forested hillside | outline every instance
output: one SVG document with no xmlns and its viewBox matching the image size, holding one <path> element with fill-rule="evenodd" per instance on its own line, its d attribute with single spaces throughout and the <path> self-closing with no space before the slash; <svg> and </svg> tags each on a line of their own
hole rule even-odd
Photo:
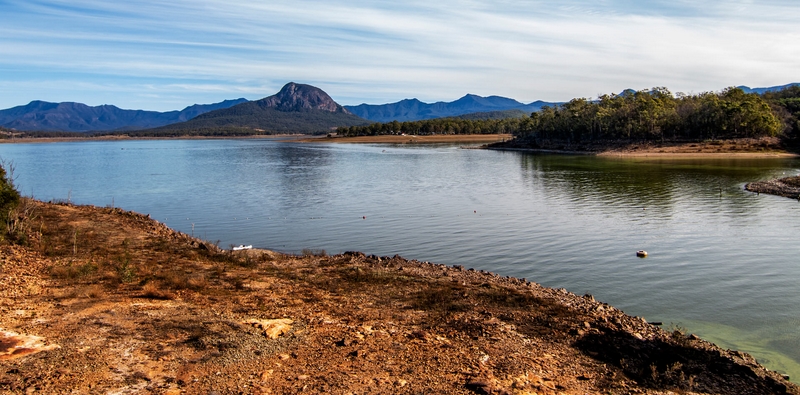
<svg viewBox="0 0 800 395">
<path fill-rule="evenodd" d="M 708 92 L 695 95 L 673 94 L 665 88 L 636 91 L 626 91 L 621 94 L 604 95 L 596 100 L 577 98 L 562 105 L 546 106 L 528 116 L 506 119 L 473 119 L 445 118 L 413 122 L 376 123 L 368 126 L 341 128 L 339 133 L 346 136 L 397 134 L 465 134 L 510 133 L 515 135 L 513 145 L 535 147 L 558 145 L 589 144 L 600 146 L 607 143 L 644 142 L 682 142 L 778 136 L 788 140 L 799 140 L 800 132 L 800 87 L 793 86 L 783 90 L 764 94 L 746 93 L 741 89 L 732 87 L 718 93 Z"/>
<path fill-rule="evenodd" d="M 753 138 L 778 135 L 784 130 L 781 120 L 766 100 L 757 94 L 747 94 L 738 88 L 729 88 L 720 93 L 704 93 L 697 95 L 674 95 L 665 88 L 654 88 L 648 91 L 644 90 L 620 95 L 603 95 L 596 102 L 581 98 L 572 100 L 561 106 L 544 108 L 527 119 L 517 133 L 517 139 L 534 144 L 541 140 L 553 139 L 579 142 L 603 140 L 632 141 L 699 141 L 711 139 Z"/>
<path fill-rule="evenodd" d="M 784 126 L 784 133 L 789 143 L 796 146 L 800 144 L 800 86 L 794 85 L 780 91 L 766 92 L 763 96 L 772 106 L 781 120 Z"/>
</svg>

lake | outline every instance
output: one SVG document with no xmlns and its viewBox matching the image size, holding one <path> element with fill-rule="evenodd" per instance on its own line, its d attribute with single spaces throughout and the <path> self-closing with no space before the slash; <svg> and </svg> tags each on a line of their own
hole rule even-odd
<svg viewBox="0 0 800 395">
<path fill-rule="evenodd" d="M 768 367 L 800 379 L 800 203 L 791 199 L 745 192 L 743 186 L 746 182 L 800 174 L 799 159 L 695 159 L 609 158 L 463 149 L 453 146 L 311 144 L 246 139 L 222 140 L 117 141 L 33 144 L 0 144 L 0 158 L 13 164 L 18 190 L 37 199 L 119 207 L 144 213 L 176 229 L 227 247 L 242 244 L 294 253 L 307 249 L 337 253 L 353 250 L 487 270 L 582 294 L 587 293 L 632 315 L 663 322 L 665 329 L 684 328 L 723 347 L 747 351 Z M 636 258 L 636 250 L 647 250 L 648 258 Z"/>
</svg>

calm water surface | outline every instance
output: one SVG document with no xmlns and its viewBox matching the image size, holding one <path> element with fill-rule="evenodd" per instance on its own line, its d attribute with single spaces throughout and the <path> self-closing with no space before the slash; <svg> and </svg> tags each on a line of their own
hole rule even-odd
<svg viewBox="0 0 800 395">
<path fill-rule="evenodd" d="M 119 207 L 149 214 L 176 229 L 228 246 L 241 243 L 289 252 L 310 248 L 335 253 L 351 250 L 489 270 L 596 297 L 631 314 L 687 329 L 724 347 L 751 352 L 766 366 L 800 379 L 800 202 L 743 191 L 744 182 L 800 173 L 800 161 L 792 159 L 750 160 L 658 160 L 561 156 L 462 149 L 450 146 L 411 146 L 304 144 L 266 140 L 182 140 L 0 145 L 0 158 L 14 163 L 17 184 L 22 193 L 43 200 L 70 200 L 76 203 Z M 644 249 L 651 254 L 646 260 L 637 258 L 634 251 Z"/>
</svg>

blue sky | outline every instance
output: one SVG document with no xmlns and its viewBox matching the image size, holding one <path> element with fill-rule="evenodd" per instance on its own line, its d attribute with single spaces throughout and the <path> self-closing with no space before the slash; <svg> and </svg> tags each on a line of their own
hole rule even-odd
<svg viewBox="0 0 800 395">
<path fill-rule="evenodd" d="M 83 102 L 90 105 L 113 104 L 122 108 L 164 111 L 241 97 L 254 100 L 274 94 L 288 81 L 311 84 L 323 89 L 342 105 L 379 104 L 415 97 L 427 102 L 455 100 L 467 93 L 510 97 L 527 103 L 535 100 L 558 101 L 663 85 L 674 92 L 695 93 L 720 90 L 730 85 L 771 86 L 800 81 L 800 4 L 796 0 L 752 1 L 635 1 L 631 0 L 497 1 L 340 1 L 294 0 L 290 1 L 188 0 L 157 1 L 143 0 L 0 0 L 0 108 L 8 108 L 34 100 Z"/>
</svg>

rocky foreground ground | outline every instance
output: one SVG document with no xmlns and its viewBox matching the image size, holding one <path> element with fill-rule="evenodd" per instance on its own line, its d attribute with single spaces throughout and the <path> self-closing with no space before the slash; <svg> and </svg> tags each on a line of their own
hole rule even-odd
<svg viewBox="0 0 800 395">
<path fill-rule="evenodd" d="M 495 274 L 392 257 L 367 256 L 359 252 L 328 256 L 321 252 L 290 256 L 268 251 L 230 252 L 167 228 L 146 216 L 117 209 L 50 204 L 25 200 L 26 221 L 15 225 L 23 245 L 0 244 L 0 392 L 62 394 L 265 394 L 320 393 L 345 394 L 693 394 L 799 394 L 798 387 L 757 364 L 749 355 L 719 348 L 690 334 L 667 332 L 594 299 Z"/>
</svg>

